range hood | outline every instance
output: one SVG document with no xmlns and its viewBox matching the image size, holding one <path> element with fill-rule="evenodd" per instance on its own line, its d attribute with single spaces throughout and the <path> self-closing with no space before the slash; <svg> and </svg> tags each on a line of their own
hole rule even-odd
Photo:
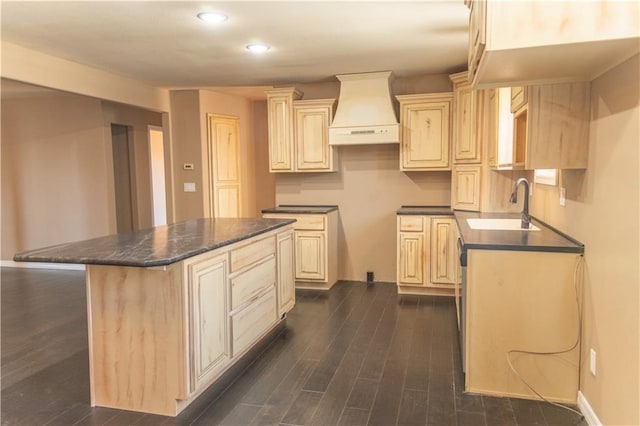
<svg viewBox="0 0 640 426">
<path fill-rule="evenodd" d="M 334 146 L 339 145 L 355 145 L 399 143 L 399 126 L 390 92 L 391 71 L 354 74 L 345 74 L 336 76 L 341 83 L 340 92 L 336 113 L 329 130 L 329 144 Z"/>
</svg>

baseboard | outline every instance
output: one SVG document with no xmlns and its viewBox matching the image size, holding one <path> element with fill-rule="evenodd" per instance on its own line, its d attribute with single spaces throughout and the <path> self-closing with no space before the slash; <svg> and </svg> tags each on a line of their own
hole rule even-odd
<svg viewBox="0 0 640 426">
<path fill-rule="evenodd" d="M 586 422 L 591 426 L 602 426 L 602 424 L 595 413 L 584 395 L 581 391 L 578 391 L 577 402 L 578 407 L 584 416 Z"/>
<path fill-rule="evenodd" d="M 0 267 L 22 268 L 41 269 L 71 270 L 85 271 L 85 265 L 81 264 L 54 263 L 30 262 L 18 262 L 2 260 L 0 263 Z"/>
</svg>

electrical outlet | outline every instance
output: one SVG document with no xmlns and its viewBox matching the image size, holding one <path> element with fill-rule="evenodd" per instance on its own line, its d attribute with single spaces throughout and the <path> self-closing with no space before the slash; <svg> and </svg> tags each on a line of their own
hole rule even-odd
<svg viewBox="0 0 640 426">
<path fill-rule="evenodd" d="M 560 198 L 559 200 L 560 206 L 566 207 L 566 189 L 565 187 L 561 187 L 560 190 Z"/>
<path fill-rule="evenodd" d="M 597 375 L 596 374 L 596 353 L 594 349 L 592 347 L 590 350 L 590 371 L 593 376 Z"/>
</svg>

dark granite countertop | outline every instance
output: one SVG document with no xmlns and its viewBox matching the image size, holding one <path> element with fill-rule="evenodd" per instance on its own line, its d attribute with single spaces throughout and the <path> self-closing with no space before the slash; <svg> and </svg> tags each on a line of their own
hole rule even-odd
<svg viewBox="0 0 640 426">
<path fill-rule="evenodd" d="M 402 207 L 396 211 L 397 215 L 453 215 L 453 211 L 451 210 L 450 206 L 416 206 L 413 205 L 409 206 L 400 206 Z"/>
<path fill-rule="evenodd" d="M 262 213 L 276 213 L 299 214 L 326 214 L 339 209 L 337 205 L 279 205 L 279 206 L 262 210 Z"/>
<path fill-rule="evenodd" d="M 536 219 L 532 217 L 532 223 L 541 229 L 538 231 L 500 230 L 481 230 L 471 229 L 468 224 L 467 219 L 472 218 L 496 218 L 521 219 L 521 214 L 497 213 L 483 213 L 460 211 L 455 211 L 455 216 L 460 234 L 461 241 L 463 245 L 463 255 L 469 249 L 504 250 L 552 252 L 583 253 L 585 248 L 583 244 Z"/>
<path fill-rule="evenodd" d="M 75 242 L 61 244 L 54 246 L 19 253 L 14 256 L 15 261 L 67 263 L 131 266 L 147 267 L 167 265 L 199 254 L 232 244 L 295 222 L 293 219 L 232 218 L 218 218 L 216 219 L 196 219 L 134 232 L 113 235 Z"/>
</svg>

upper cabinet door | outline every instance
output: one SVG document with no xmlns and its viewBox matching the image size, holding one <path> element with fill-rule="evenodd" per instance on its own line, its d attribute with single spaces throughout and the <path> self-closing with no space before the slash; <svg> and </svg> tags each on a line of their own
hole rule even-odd
<svg viewBox="0 0 640 426">
<path fill-rule="evenodd" d="M 334 99 L 327 100 L 306 100 L 294 102 L 295 130 L 296 168 L 300 171 L 333 171 L 333 148 L 329 146 L 328 132 L 332 117 L 333 111 Z"/>
<path fill-rule="evenodd" d="M 450 170 L 451 112 L 451 106 L 453 97 L 453 93 L 444 93 L 440 94 L 396 96 L 400 102 L 401 118 L 401 143 L 400 147 L 401 153 L 401 170 Z"/>
<path fill-rule="evenodd" d="M 454 86 L 454 124 L 453 155 L 454 163 L 481 163 L 481 155 L 479 131 L 478 126 L 482 121 L 477 119 L 482 110 L 478 99 L 482 99 L 467 81 L 467 72 L 455 74 L 450 76 Z"/>
<path fill-rule="evenodd" d="M 270 171 L 274 172 L 279 171 L 294 171 L 294 145 L 293 102 L 301 97 L 303 94 L 294 88 L 267 90 L 268 118 L 269 152 L 270 166 Z"/>
</svg>

